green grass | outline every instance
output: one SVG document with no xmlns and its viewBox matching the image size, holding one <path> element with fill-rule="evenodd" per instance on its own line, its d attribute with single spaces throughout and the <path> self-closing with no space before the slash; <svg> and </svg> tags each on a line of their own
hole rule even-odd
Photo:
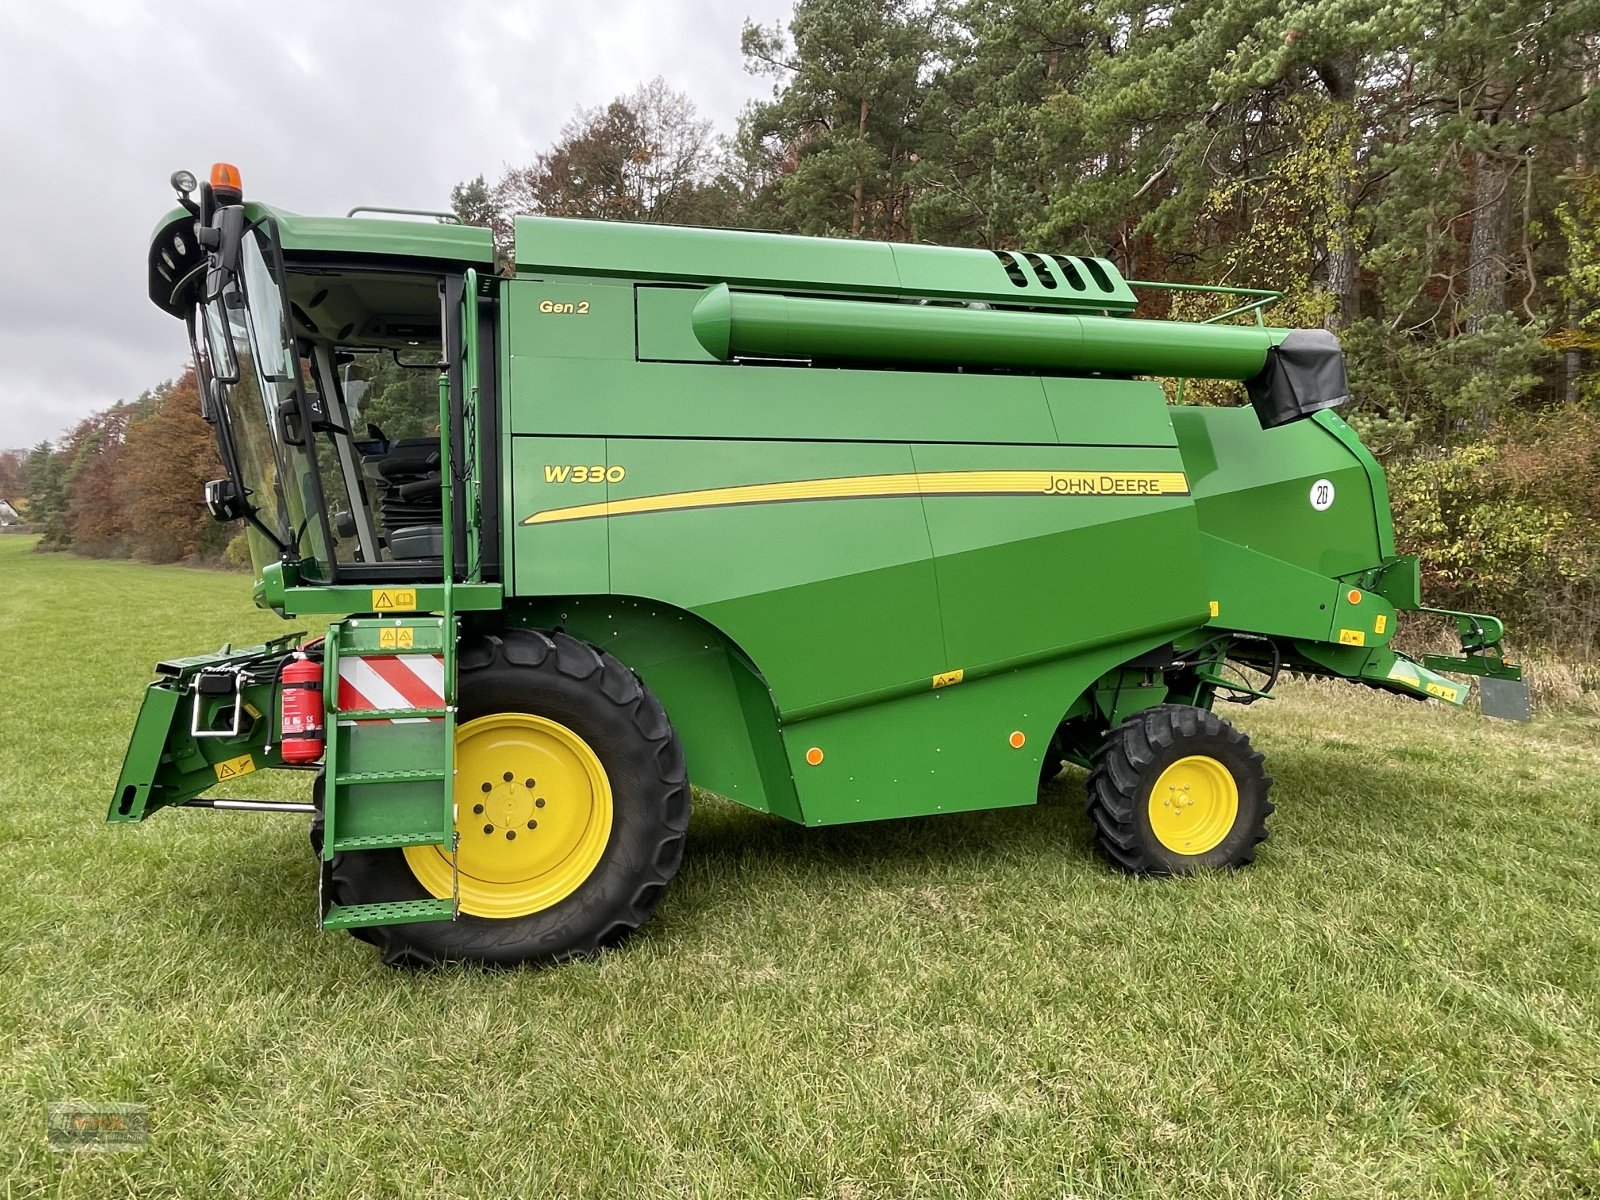
<svg viewBox="0 0 1600 1200">
<path fill-rule="evenodd" d="M 0 862 L 9 887 L 0 924 L 0 1196 L 656 1197 L 1593 1195 L 1600 1184 L 1600 719 L 1548 715 L 1523 728 L 1341 687 L 1293 685 L 1278 702 L 1230 712 L 1267 754 L 1279 810 L 1256 868 L 1239 874 L 1151 884 L 1114 875 L 1091 854 L 1074 772 L 1037 808 L 810 832 L 710 799 L 697 807 L 686 864 L 656 920 L 623 951 L 546 972 L 395 974 L 352 938 L 313 931 L 314 870 L 300 819 L 178 811 L 133 828 L 100 823 L 150 663 L 280 631 L 281 623 L 249 608 L 244 577 L 32 554 L 25 539 L 0 538 Z M 55 1153 L 44 1145 L 45 1103 L 65 1099 L 148 1103 L 151 1139 L 137 1154 Z M 257 786 L 291 797 L 304 782 L 286 777 Z"/>
</svg>

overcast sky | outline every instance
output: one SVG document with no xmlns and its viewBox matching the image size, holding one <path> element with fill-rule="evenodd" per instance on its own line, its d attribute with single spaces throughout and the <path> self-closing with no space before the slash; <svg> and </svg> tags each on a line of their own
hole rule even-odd
<svg viewBox="0 0 1600 1200">
<path fill-rule="evenodd" d="M 535 0 L 272 0 L 248 5 L 220 0 L 0 0 L 0 448 L 24 447 L 61 434 L 78 418 L 180 373 L 188 360 L 184 329 L 147 300 L 145 259 L 150 231 L 173 202 L 167 177 L 182 166 L 203 177 L 213 160 L 237 164 L 248 194 L 295 212 L 341 215 L 357 203 L 439 209 L 457 181 L 525 162 L 550 143 L 577 106 L 593 107 L 660 73 L 727 133 L 746 101 L 769 92 L 771 81 L 744 74 L 739 48 L 741 22 L 787 20 L 791 0 L 591 0 L 575 5 Z"/>
</svg>

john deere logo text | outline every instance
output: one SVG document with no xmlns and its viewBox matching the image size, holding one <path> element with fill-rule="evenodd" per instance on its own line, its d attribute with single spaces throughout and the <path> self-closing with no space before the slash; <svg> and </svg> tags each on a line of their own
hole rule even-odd
<svg viewBox="0 0 1600 1200">
<path fill-rule="evenodd" d="M 1070 495 L 1161 495 L 1174 493 L 1171 476 L 1165 473 L 1151 474 L 1129 473 L 1065 473 L 1050 475 L 1046 490 L 1049 494 Z"/>
</svg>

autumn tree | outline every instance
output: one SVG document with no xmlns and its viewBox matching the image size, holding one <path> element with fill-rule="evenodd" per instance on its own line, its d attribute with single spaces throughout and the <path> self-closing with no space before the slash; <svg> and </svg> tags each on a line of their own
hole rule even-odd
<svg viewBox="0 0 1600 1200">
<path fill-rule="evenodd" d="M 190 370 L 177 380 L 159 386 L 127 424 L 120 464 L 126 536 L 133 556 L 153 563 L 218 556 L 236 529 L 213 522 L 203 504 L 204 484 L 223 474 L 211 429 L 200 413 L 200 400 L 194 371 Z"/>
<path fill-rule="evenodd" d="M 25 485 L 27 452 L 20 450 L 8 450 L 0 453 L 0 499 L 10 504 L 20 512 L 26 507 Z"/>
<path fill-rule="evenodd" d="M 71 546 L 80 553 L 96 557 L 121 557 L 127 552 L 128 513 L 124 495 L 125 436 L 129 421 L 138 410 L 149 403 L 148 396 L 131 405 L 120 402 L 80 423 L 69 436 L 65 450 L 68 463 L 66 521 Z"/>
<path fill-rule="evenodd" d="M 709 121 L 700 118 L 688 96 L 674 91 L 659 77 L 599 108 L 581 110 L 563 127 L 557 144 L 526 165 L 506 171 L 487 202 L 473 183 L 460 185 L 453 194 L 461 208 L 493 223 L 500 245 L 510 243 L 510 223 L 519 213 L 656 223 L 713 224 L 731 221 L 736 197 Z"/>
</svg>

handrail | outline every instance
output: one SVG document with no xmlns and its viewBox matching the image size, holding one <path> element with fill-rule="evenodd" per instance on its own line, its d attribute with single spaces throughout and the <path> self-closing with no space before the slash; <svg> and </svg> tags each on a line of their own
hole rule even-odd
<svg viewBox="0 0 1600 1200">
<path fill-rule="evenodd" d="M 484 485 L 483 440 L 479 409 L 480 394 L 479 381 L 481 370 L 479 343 L 478 274 L 469 267 L 465 273 L 460 317 L 461 327 L 463 433 L 466 445 L 461 448 L 468 474 L 466 494 L 462 499 L 466 507 L 466 576 L 470 582 L 479 582 L 482 578 L 482 493 Z"/>
<path fill-rule="evenodd" d="M 1272 289 L 1249 288 L 1221 285 L 1192 284 L 1152 281 L 1125 280 L 1129 287 L 1180 292 L 1200 292 L 1223 295 L 1250 296 L 1259 298 L 1198 322 L 1203 324 L 1216 323 L 1238 314 L 1253 311 L 1256 325 L 1264 326 L 1263 311 L 1282 298 L 1283 292 Z"/>
<path fill-rule="evenodd" d="M 361 213 L 430 217 L 460 226 L 464 224 L 459 215 L 451 211 L 414 209 L 379 206 L 356 206 L 346 213 L 347 218 L 352 218 Z"/>
</svg>

